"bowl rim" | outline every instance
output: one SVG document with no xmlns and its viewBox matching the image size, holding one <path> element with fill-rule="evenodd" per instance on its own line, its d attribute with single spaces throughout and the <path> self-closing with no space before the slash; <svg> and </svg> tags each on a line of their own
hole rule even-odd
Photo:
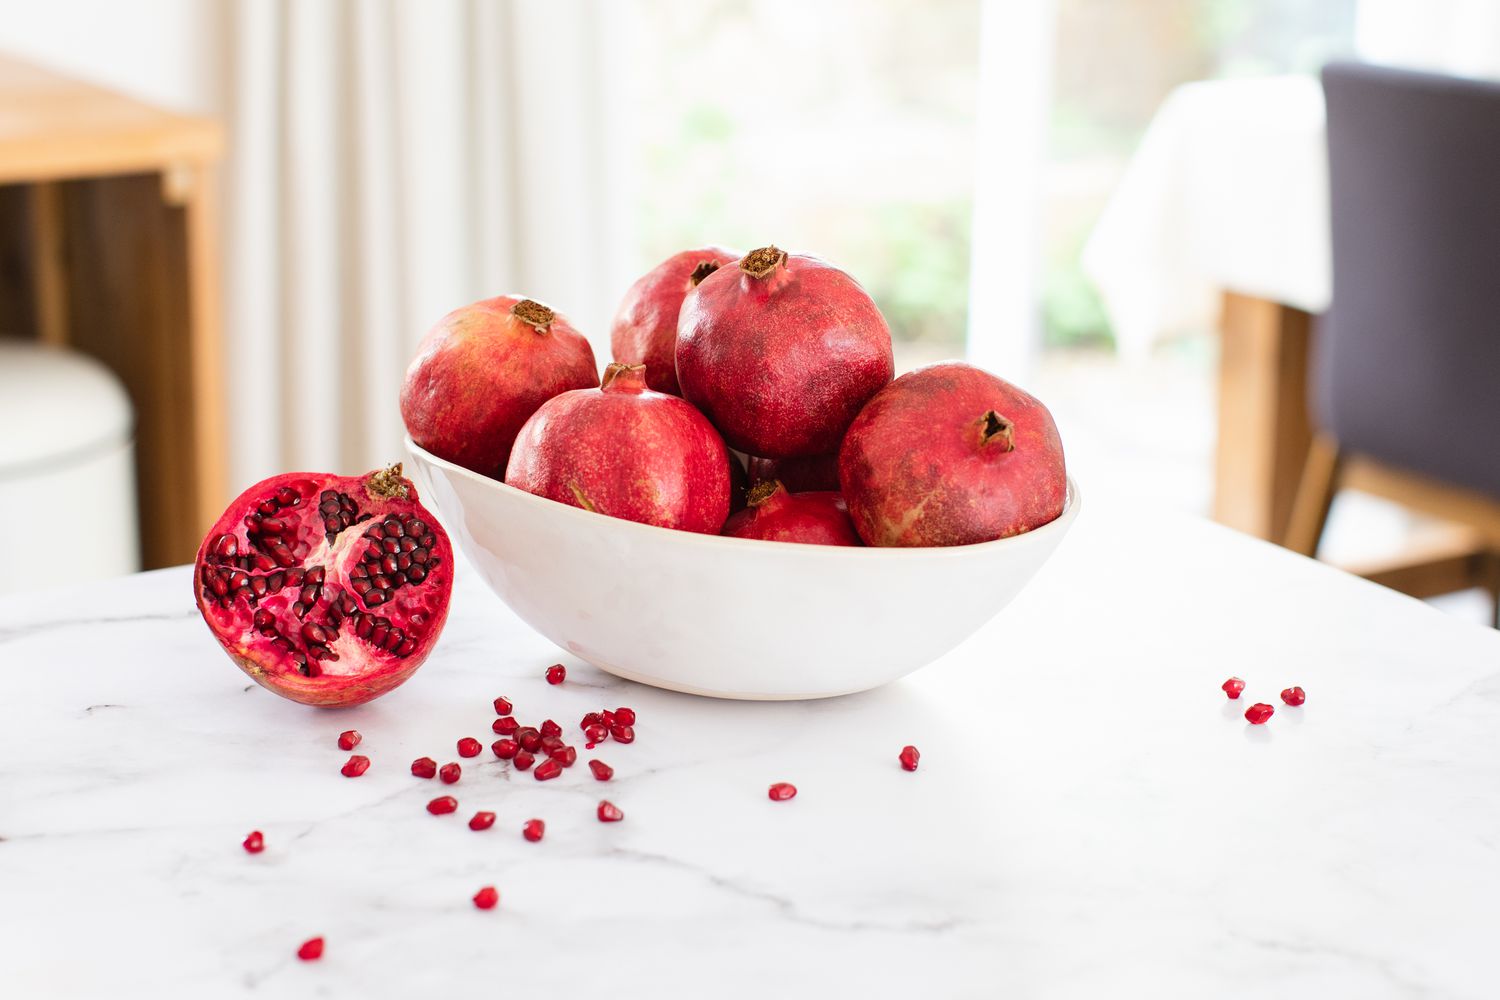
<svg viewBox="0 0 1500 1000">
<path fill-rule="evenodd" d="M 1082 496 L 1074 477 L 1070 473 L 1066 477 L 1067 489 L 1063 511 L 1052 521 L 1024 533 L 990 541 L 952 546 L 908 547 L 844 546 L 781 542 L 778 546 L 794 546 L 797 551 L 826 559 L 875 559 L 960 558 L 967 554 L 993 553 L 1006 546 L 1018 547 L 1029 541 L 1046 541 L 1050 535 L 1054 544 L 1068 530 L 1082 506 Z M 583 518 L 607 518 L 625 530 L 679 543 L 717 546 L 732 550 L 769 551 L 761 540 L 679 530 L 618 518 L 540 497 L 436 456 L 418 445 L 407 433 L 404 437 L 405 446 L 411 455 L 450 474 L 457 474 L 504 495 L 509 494 L 518 502 L 532 504 L 544 512 Z"/>
</svg>

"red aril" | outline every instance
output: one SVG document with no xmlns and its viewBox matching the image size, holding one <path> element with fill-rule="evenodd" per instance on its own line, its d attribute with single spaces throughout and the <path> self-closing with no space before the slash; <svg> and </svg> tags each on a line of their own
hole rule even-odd
<svg viewBox="0 0 1500 1000">
<path fill-rule="evenodd" d="M 1231 677 L 1224 682 L 1221 686 L 1227 697 L 1231 700 L 1237 700 L 1242 693 L 1246 685 L 1244 681 L 1237 677 Z"/>
<path fill-rule="evenodd" d="M 341 733 L 338 738 L 337 743 L 340 750 L 351 750 L 362 741 L 362 736 L 357 730 L 349 730 Z"/>
<path fill-rule="evenodd" d="M 369 769 L 370 759 L 366 756 L 353 754 L 340 770 L 345 777 L 357 777 L 362 775 Z"/>
<path fill-rule="evenodd" d="M 488 829 L 492 827 L 496 818 L 496 813 L 489 811 L 479 811 L 470 819 L 468 825 L 471 830 L 476 831 L 480 831 Z"/>
<path fill-rule="evenodd" d="M 565 745 L 559 745 L 547 751 L 549 757 L 564 767 L 570 767 L 576 762 L 577 754 L 575 747 Z"/>
<path fill-rule="evenodd" d="M 520 727 L 519 723 L 513 716 L 503 716 L 495 720 L 492 724 L 492 729 L 494 733 L 502 735 L 513 735 Z"/>
<path fill-rule="evenodd" d="M 863 544 L 855 530 L 842 496 L 836 492 L 788 493 L 781 482 L 773 480 L 757 484 L 749 493 L 746 509 L 729 517 L 722 530 L 722 535 L 757 540 L 828 545 L 859 546 Z"/>
<path fill-rule="evenodd" d="M 522 727 L 515 733 L 515 738 L 523 750 L 533 753 L 541 751 L 542 737 L 537 729 L 530 727 Z"/>
<path fill-rule="evenodd" d="M 543 403 L 562 392 L 598 386 L 597 364 L 587 340 L 567 320 L 539 302 L 514 296 L 498 296 L 456 310 L 441 319 L 426 335 L 406 373 L 400 397 L 400 410 L 408 432 L 418 445 L 437 456 L 489 477 L 502 478 L 517 431 Z"/>
<path fill-rule="evenodd" d="M 194 570 L 195 594 L 200 612 L 223 648 L 253 680 L 277 694 L 311 706 L 361 705 L 401 684 L 425 661 L 447 618 L 452 584 L 452 554 L 449 538 L 396 467 L 362 476 L 342 477 L 311 473 L 289 473 L 257 483 L 235 499 L 206 536 L 198 552 Z"/>
<path fill-rule="evenodd" d="M 609 734 L 609 730 L 604 725 L 596 723 L 588 726 L 584 731 L 587 741 L 591 743 L 596 743 L 601 742 L 608 738 Z"/>
<path fill-rule="evenodd" d="M 540 733 L 545 737 L 560 737 L 562 732 L 561 726 L 552 719 L 546 719 L 541 724 L 539 728 Z"/>
<path fill-rule="evenodd" d="M 441 815 L 450 814 L 457 810 L 458 802 L 453 796 L 441 796 L 430 801 L 426 807 L 428 812 L 434 815 Z"/>
<path fill-rule="evenodd" d="M 677 373 L 684 397 L 702 410 L 731 446 L 750 455 L 777 458 L 825 455 L 836 451 L 846 429 L 867 400 L 891 380 L 894 370 L 890 329 L 868 294 L 846 273 L 814 257 L 787 254 L 772 245 L 750 252 L 733 267 L 723 267 L 702 281 L 684 300 L 677 332 Z"/>
<path fill-rule="evenodd" d="M 1034 397 L 996 377 L 959 361 L 927 366 L 900 377 L 870 400 L 849 428 L 840 452 L 840 480 L 854 526 L 867 544 L 882 546 L 944 546 L 976 543 L 1016 535 L 1052 521 L 1062 512 L 1067 487 L 1061 441 L 1048 409 Z"/>
<path fill-rule="evenodd" d="M 1306 697 L 1304 690 L 1298 686 L 1294 686 L 1283 690 L 1280 695 L 1283 702 L 1289 706 L 1296 707 L 1304 705 Z"/>
<path fill-rule="evenodd" d="M 769 798 L 773 801 L 786 801 L 796 796 L 797 790 L 795 786 L 790 783 L 784 782 L 777 782 L 769 786 L 768 793 Z"/>
<path fill-rule="evenodd" d="M 738 253 L 719 247 L 711 246 L 675 254 L 638 279 L 627 291 L 614 318 L 611 329 L 611 349 L 615 362 L 645 365 L 648 387 L 659 392 L 680 396 L 675 359 L 678 321 L 684 297 L 714 271 L 738 259 Z"/>
<path fill-rule="evenodd" d="M 789 492 L 794 493 L 821 491 L 838 491 L 840 487 L 838 475 L 838 454 L 834 453 L 800 458 L 778 459 L 750 457 L 748 473 L 751 487 L 763 482 L 780 480 Z"/>
<path fill-rule="evenodd" d="M 617 807 L 607 800 L 603 800 L 598 804 L 597 811 L 597 816 L 600 822 L 617 822 L 623 820 L 623 812 Z"/>
<path fill-rule="evenodd" d="M 687 531 L 717 533 L 729 511 L 728 455 L 721 437 L 705 417 L 684 400 L 647 389 L 642 366 L 609 365 L 601 388 L 567 392 L 546 402 L 519 432 L 504 479 L 508 485 L 563 503 L 613 517 Z"/>
<path fill-rule="evenodd" d="M 1274 707 L 1265 703 L 1257 703 L 1251 705 L 1245 712 L 1245 718 L 1252 725 L 1264 724 L 1274 713 Z"/>
<path fill-rule="evenodd" d="M 633 742 L 636 737 L 632 726 L 618 725 L 611 727 L 610 736 L 616 741 L 623 744 L 628 744 Z"/>
<path fill-rule="evenodd" d="M 499 897 L 498 891 L 492 886 L 487 886 L 480 889 L 473 897 L 473 902 L 476 907 L 483 910 L 493 909 L 498 903 Z"/>
<path fill-rule="evenodd" d="M 458 739 L 456 746 L 458 754 L 462 757 L 467 758 L 471 758 L 476 756 L 482 751 L 482 745 L 479 740 L 469 737 Z"/>
<path fill-rule="evenodd" d="M 551 685 L 559 685 L 563 683 L 566 677 L 566 667 L 561 664 L 554 664 L 546 668 L 544 675 L 547 683 Z"/>
<path fill-rule="evenodd" d="M 491 747 L 492 751 L 498 759 L 513 759 L 519 749 L 519 744 L 513 739 L 507 738 L 503 738 L 494 742 Z"/>
<path fill-rule="evenodd" d="M 261 853 L 264 849 L 264 840 L 262 832 L 258 831 L 252 831 L 243 842 L 243 847 L 246 852 L 254 854 Z"/>
<path fill-rule="evenodd" d="M 920 753 L 915 746 L 908 745 L 903 747 L 898 756 L 899 761 L 903 769 L 910 772 L 916 771 L 919 765 Z"/>
<path fill-rule="evenodd" d="M 413 761 L 411 767 L 411 773 L 416 776 L 426 779 L 430 779 L 436 776 L 438 767 L 436 761 L 429 757 L 422 757 Z"/>
<path fill-rule="evenodd" d="M 320 937 L 315 937 L 304 942 L 297 951 L 297 957 L 303 961 L 311 961 L 320 959 L 324 951 L 324 939 Z"/>
<path fill-rule="evenodd" d="M 562 770 L 562 764 L 554 759 L 547 759 L 538 764 L 533 772 L 534 778 L 539 781 L 550 780 L 560 775 Z"/>
<path fill-rule="evenodd" d="M 616 722 L 622 725 L 633 726 L 636 721 L 636 714 L 633 709 L 626 707 L 616 708 L 613 714 Z"/>
<path fill-rule="evenodd" d="M 523 749 L 519 749 L 514 755 L 512 759 L 513 764 L 516 769 L 521 771 L 525 771 L 531 768 L 535 760 L 534 753 Z"/>
<path fill-rule="evenodd" d="M 597 760 L 589 760 L 588 765 L 595 779 L 601 781 L 606 781 L 612 778 L 614 772 L 612 767 L 601 761 Z"/>
<path fill-rule="evenodd" d="M 439 777 L 442 782 L 446 784 L 453 784 L 460 780 L 461 776 L 461 765 L 455 762 L 451 762 L 442 766 L 439 771 Z"/>
<path fill-rule="evenodd" d="M 499 716 L 507 716 L 511 714 L 513 710 L 513 705 L 508 699 L 502 696 L 495 699 L 494 704 L 495 713 Z"/>
<path fill-rule="evenodd" d="M 545 822 L 539 819 L 530 819 L 523 824 L 522 832 L 525 839 L 531 842 L 538 842 L 543 838 L 545 831 Z"/>
</svg>

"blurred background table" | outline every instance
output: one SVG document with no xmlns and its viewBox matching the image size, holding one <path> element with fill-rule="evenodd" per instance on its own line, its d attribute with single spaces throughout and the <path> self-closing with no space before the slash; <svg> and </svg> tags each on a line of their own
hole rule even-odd
<svg viewBox="0 0 1500 1000">
<path fill-rule="evenodd" d="M 0 332 L 69 347 L 100 359 L 122 379 L 135 406 L 142 561 L 147 568 L 191 560 L 203 528 L 216 517 L 226 499 L 224 393 L 227 376 L 221 361 L 215 171 L 222 149 L 222 129 L 211 119 L 173 113 L 0 56 Z"/>
</svg>

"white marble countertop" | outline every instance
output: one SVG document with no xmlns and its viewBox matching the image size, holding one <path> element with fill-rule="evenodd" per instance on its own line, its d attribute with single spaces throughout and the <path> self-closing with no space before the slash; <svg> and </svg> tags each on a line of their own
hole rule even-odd
<svg viewBox="0 0 1500 1000">
<path fill-rule="evenodd" d="M 1118 516 L 1096 508 L 1010 609 L 953 655 L 884 690 L 827 702 L 746 704 L 709 701 L 631 686 L 571 660 L 566 684 L 550 688 L 540 674 L 559 652 L 523 626 L 471 576 L 460 578 L 449 628 L 430 662 L 404 687 L 371 706 L 329 714 L 287 703 L 250 684 L 221 653 L 196 614 L 183 568 L 0 604 L 0 991 L 7 996 L 482 996 L 517 990 L 605 997 L 1494 997 L 1491 955 L 1500 921 L 1500 634 L 1448 619 L 1425 606 L 1205 523 Z M 572 732 L 585 710 L 628 704 L 639 712 L 637 743 L 599 748 L 617 776 L 602 786 L 581 765 L 543 785 L 483 753 L 452 789 L 408 774 L 415 756 L 452 760 L 457 736 L 490 739 L 491 700 L 505 693 L 528 722 L 552 716 Z M 342 779 L 336 733 L 354 727 L 374 765 L 361 779 Z M 1267 727 L 1248 728 L 1240 712 L 1255 699 L 1278 705 Z M 423 804 L 446 791 L 461 800 L 457 816 L 431 817 Z M 468 900 L 485 883 L 501 889 L 500 908 L 482 913 Z M 298 962 L 297 944 L 316 934 L 328 942 L 321 962 Z M 621 824 L 597 823 L 593 807 L 604 794 L 626 812 Z M 1249 681 L 1244 700 L 1227 703 L 1218 685 L 1232 673 Z M 903 743 L 921 747 L 921 770 L 903 773 L 895 758 Z M 464 820 L 481 807 L 500 814 L 494 829 L 475 834 Z M 1308 691 L 1304 709 L 1282 708 L 1276 692 L 1295 683 Z M 765 789 L 775 779 L 797 783 L 796 800 L 772 804 Z M 547 820 L 546 840 L 528 844 L 518 830 L 533 815 Z M 251 857 L 239 845 L 250 829 L 265 831 L 267 850 Z"/>
</svg>

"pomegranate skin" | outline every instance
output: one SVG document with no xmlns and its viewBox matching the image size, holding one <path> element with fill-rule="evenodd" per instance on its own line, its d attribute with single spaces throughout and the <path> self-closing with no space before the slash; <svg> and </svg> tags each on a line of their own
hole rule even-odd
<svg viewBox="0 0 1500 1000">
<path fill-rule="evenodd" d="M 788 491 L 793 494 L 816 491 L 836 491 L 840 489 L 837 452 L 831 454 L 789 459 L 776 459 L 753 457 L 749 459 L 749 474 L 751 486 L 767 481 L 780 480 Z"/>
<path fill-rule="evenodd" d="M 447 314 L 426 334 L 406 374 L 400 397 L 401 414 L 408 432 L 418 445 L 437 456 L 484 475 L 501 479 L 517 432 L 542 403 L 564 391 L 598 386 L 596 361 L 587 340 L 566 319 L 541 303 L 509 294 L 473 303 Z"/>
<path fill-rule="evenodd" d="M 855 530 L 842 496 L 838 492 L 820 491 L 789 494 L 780 480 L 759 483 L 750 493 L 746 509 L 729 517 L 722 531 L 725 536 L 768 541 L 828 545 L 859 546 L 863 544 Z"/>
<path fill-rule="evenodd" d="M 1016 535 L 1052 521 L 1062 512 L 1067 487 L 1062 443 L 1049 411 L 1038 399 L 999 378 L 962 362 L 943 362 L 905 374 L 872 398 L 850 427 L 840 452 L 840 481 L 856 529 L 867 544 L 879 546 L 950 546 L 976 543 Z"/>
<path fill-rule="evenodd" d="M 452 586 L 452 549 L 447 535 L 396 466 L 361 476 L 341 477 L 323 473 L 287 473 L 260 482 L 239 494 L 204 538 L 194 564 L 194 590 L 199 611 L 218 641 L 241 669 L 263 687 L 296 702 L 325 708 L 363 704 L 401 685 L 425 661 L 446 623 Z M 380 541 L 369 536 L 391 517 L 411 528 L 421 521 L 419 534 L 405 534 L 418 544 L 397 550 L 408 559 L 400 581 L 389 579 L 390 591 L 355 591 L 381 572 L 372 562 L 383 558 Z M 349 525 L 331 530 L 319 502 L 329 491 L 350 501 Z M 321 643 L 337 657 L 324 660 L 312 655 L 313 642 L 304 630 L 310 625 L 328 631 Z M 243 584 L 220 595 L 212 584 L 226 573 Z M 307 577 L 315 567 L 321 570 L 316 592 L 309 594 Z M 250 527 L 258 517 L 261 526 L 274 517 L 278 531 Z M 412 571 L 417 549 L 422 550 L 420 581 Z M 409 648 L 394 644 L 393 628 L 411 642 Z M 314 599 L 299 612 L 297 604 L 306 593 Z M 258 598 L 249 591 L 251 584 L 267 588 Z M 265 616 L 265 627 L 257 625 L 256 615 Z M 379 620 L 387 625 L 375 633 Z"/>
<path fill-rule="evenodd" d="M 705 417 L 683 399 L 648 389 L 645 380 L 645 367 L 610 364 L 600 389 L 571 390 L 548 401 L 523 425 L 511 455 L 505 478 L 507 484 L 543 497 L 610 516 L 679 530 L 717 534 L 730 510 L 729 455 L 722 439 Z"/>
<path fill-rule="evenodd" d="M 752 455 L 779 459 L 835 453 L 847 427 L 867 400 L 892 380 L 894 369 L 890 331 L 874 302 L 851 276 L 819 259 L 765 247 L 747 254 L 736 266 L 721 268 L 706 278 L 684 299 L 678 324 L 677 373 L 684 397 L 702 410 L 733 447 Z"/>
<path fill-rule="evenodd" d="M 614 361 L 626 364 L 645 364 L 647 385 L 653 390 L 680 396 L 675 359 L 678 320 L 684 297 L 705 278 L 719 268 L 740 259 L 739 253 L 715 245 L 676 253 L 638 279 L 626 292 L 611 325 L 611 349 Z"/>
</svg>

